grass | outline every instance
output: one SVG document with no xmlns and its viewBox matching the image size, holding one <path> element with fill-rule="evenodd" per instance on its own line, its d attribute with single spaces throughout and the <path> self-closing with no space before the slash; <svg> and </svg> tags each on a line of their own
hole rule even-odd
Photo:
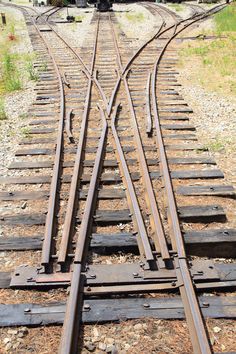
<svg viewBox="0 0 236 354">
<path fill-rule="evenodd" d="M 75 16 L 75 21 L 78 22 L 76 21 L 80 22 L 78 21 L 84 21 L 82 20 L 86 17 L 83 15 L 77 15 L 79 16 Z"/>
<path fill-rule="evenodd" d="M 212 142 L 207 145 L 207 146 L 209 149 L 210 150 L 214 152 L 219 152 L 223 150 L 224 150 L 225 146 L 223 142 L 218 138 L 217 138 Z"/>
<path fill-rule="evenodd" d="M 168 5 L 173 8 L 176 12 L 181 12 L 183 10 L 183 6 L 179 4 L 176 4 L 172 3 Z"/>
<path fill-rule="evenodd" d="M 232 4 L 232 5 L 227 7 L 222 11 L 215 15 L 215 20 L 217 32 L 220 34 L 224 32 L 236 32 L 236 4 Z"/>
<path fill-rule="evenodd" d="M 145 18 L 143 13 L 139 12 L 134 12 L 136 13 L 126 13 L 126 18 L 131 22 L 140 22 L 144 21 Z"/>
<path fill-rule="evenodd" d="M 5 106 L 3 98 L 0 98 L 0 121 L 2 120 L 6 120 L 7 118 L 6 112 L 5 110 Z"/>
<path fill-rule="evenodd" d="M 9 51 L 7 51 L 3 53 L 2 60 L 2 80 L 6 92 L 10 92 L 14 91 L 19 90 L 22 88 L 21 77 L 20 79 L 20 74 L 15 63 L 14 56 L 13 54 L 9 53 Z"/>
<path fill-rule="evenodd" d="M 30 131 L 30 128 L 26 126 L 27 127 L 22 127 L 21 129 L 21 133 L 23 138 L 28 138 L 30 134 L 29 135 Z"/>
<path fill-rule="evenodd" d="M 34 81 L 38 81 L 39 79 L 39 74 L 37 70 L 35 68 L 33 62 L 35 58 L 36 55 L 34 53 L 32 54 L 26 54 L 24 57 L 25 67 L 26 71 L 28 74 L 30 80 Z"/>
<path fill-rule="evenodd" d="M 218 91 L 223 94 L 236 95 L 236 3 L 233 3 L 222 11 L 215 15 L 214 20 L 214 30 L 209 33 L 203 33 L 203 36 L 200 36 L 198 41 L 188 42 L 187 47 L 185 43 L 181 51 L 182 61 L 186 65 L 191 65 L 193 73 L 193 80 L 198 82 L 203 86 L 213 91 Z M 208 34 L 218 35 L 216 39 L 207 41 L 204 40 L 204 35 Z"/>
</svg>

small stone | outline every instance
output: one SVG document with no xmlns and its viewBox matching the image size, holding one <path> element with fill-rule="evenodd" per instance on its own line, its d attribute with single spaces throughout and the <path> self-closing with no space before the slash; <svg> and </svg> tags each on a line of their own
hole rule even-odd
<svg viewBox="0 0 236 354">
<path fill-rule="evenodd" d="M 219 333 L 221 330 L 221 328 L 216 326 L 216 327 L 213 328 L 213 332 L 215 333 Z"/>
<path fill-rule="evenodd" d="M 10 342 L 10 338 L 7 337 L 3 339 L 3 343 L 6 344 Z"/>
<path fill-rule="evenodd" d="M 5 350 L 8 351 L 12 348 L 12 344 L 11 343 L 7 343 L 6 347 L 5 345 Z"/>
<path fill-rule="evenodd" d="M 97 328 L 95 326 L 93 329 L 93 333 L 94 337 L 99 337 L 99 332 Z"/>
<path fill-rule="evenodd" d="M 17 343 L 13 344 L 13 349 L 17 349 L 19 347 L 20 343 L 19 342 L 15 342 Z"/>
<path fill-rule="evenodd" d="M 101 342 L 98 344 L 98 348 L 103 351 L 106 351 L 107 346 L 106 345 L 106 344 Z"/>
<path fill-rule="evenodd" d="M 20 332 L 19 334 L 18 332 L 18 337 L 21 338 L 22 338 L 24 337 L 24 333 Z"/>
<path fill-rule="evenodd" d="M 115 343 L 113 342 L 115 342 L 113 338 L 109 337 L 105 338 L 105 342 L 104 340 L 105 343 L 111 345 Z"/>
<path fill-rule="evenodd" d="M 27 205 L 27 204 L 26 200 L 23 204 L 22 202 L 21 209 L 25 209 Z"/>
<path fill-rule="evenodd" d="M 88 351 L 93 352 L 95 350 L 96 346 L 90 342 L 89 342 L 85 344 L 85 347 Z"/>
<path fill-rule="evenodd" d="M 18 330 L 10 329 L 6 332 L 11 335 L 16 335 L 18 332 Z"/>
<path fill-rule="evenodd" d="M 118 354 L 118 351 L 115 345 L 108 345 L 106 349 L 106 352 L 109 353 L 114 354 Z"/>
<path fill-rule="evenodd" d="M 19 329 L 19 332 L 23 333 L 24 335 L 28 334 L 28 328 L 27 327 L 23 327 Z"/>
<path fill-rule="evenodd" d="M 125 350 L 129 350 L 130 346 L 127 342 L 124 346 L 124 348 Z"/>
<path fill-rule="evenodd" d="M 221 350 L 225 350 L 226 348 L 224 344 L 221 345 Z"/>
<path fill-rule="evenodd" d="M 214 345 L 215 341 L 215 337 L 213 335 L 211 338 L 210 336 L 210 341 L 211 345 Z"/>
<path fill-rule="evenodd" d="M 135 324 L 133 328 L 135 329 L 133 330 L 141 330 L 143 328 L 142 324 L 137 324 L 136 325 Z"/>
</svg>

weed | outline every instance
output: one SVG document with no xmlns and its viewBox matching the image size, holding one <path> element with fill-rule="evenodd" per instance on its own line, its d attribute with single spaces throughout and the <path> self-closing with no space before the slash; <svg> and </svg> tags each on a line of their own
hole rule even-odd
<svg viewBox="0 0 236 354">
<path fill-rule="evenodd" d="M 177 12 L 179 12 L 183 10 L 183 6 L 179 4 L 170 4 L 170 8 L 171 7 Z"/>
<path fill-rule="evenodd" d="M 29 59 L 26 63 L 26 70 L 29 75 L 30 80 L 37 81 L 39 80 L 39 76 L 38 72 L 34 67 L 33 62 L 30 60 Z"/>
<path fill-rule="evenodd" d="M 5 111 L 5 107 L 4 100 L 0 98 L 0 120 L 6 120 L 7 118 L 6 112 Z"/>
<path fill-rule="evenodd" d="M 215 140 L 208 144 L 209 151 L 210 150 L 214 152 L 219 152 L 223 150 L 224 150 L 225 146 L 222 141 L 218 138 L 215 139 Z"/>
<path fill-rule="evenodd" d="M 16 39 L 15 35 L 11 33 L 8 35 L 9 42 L 10 41 L 15 41 Z"/>
<path fill-rule="evenodd" d="M 47 71 L 48 69 L 48 65 L 46 61 L 42 62 L 42 67 L 41 65 L 42 71 Z"/>
<path fill-rule="evenodd" d="M 207 88 L 214 91 L 218 91 L 225 95 L 229 94 L 232 95 L 236 94 L 236 62 L 235 58 L 236 48 L 236 5 L 234 2 L 214 17 L 215 25 L 215 31 L 212 32 L 221 36 L 205 44 L 205 41 L 201 40 L 189 43 L 187 47 L 183 47 L 181 54 L 181 59 L 182 65 L 186 65 L 189 62 L 194 62 L 197 70 L 193 70 L 192 79 Z"/>
<path fill-rule="evenodd" d="M 77 15 L 79 16 L 75 16 L 75 22 L 79 22 L 83 20 L 84 18 L 84 16 L 82 15 Z"/>
<path fill-rule="evenodd" d="M 24 138 L 30 137 L 29 136 L 30 131 L 29 127 L 22 127 L 21 129 L 21 133 Z"/>
<path fill-rule="evenodd" d="M 28 118 L 28 115 L 25 113 L 22 114 L 21 115 L 20 113 L 19 118 L 23 120 Z"/>
<path fill-rule="evenodd" d="M 3 56 L 2 65 L 2 74 L 4 85 L 6 91 L 9 92 L 17 90 L 20 90 L 22 87 L 20 76 L 15 64 L 12 55 L 8 52 L 10 51 L 6 51 Z"/>
<path fill-rule="evenodd" d="M 136 12 L 134 13 L 126 13 L 126 17 L 129 21 L 134 22 L 142 22 L 144 19 L 144 14 L 140 12 Z"/>
<path fill-rule="evenodd" d="M 217 31 L 220 35 L 223 32 L 236 32 L 236 4 L 230 4 L 232 5 L 228 6 L 223 10 L 217 14 L 215 15 L 215 19 Z"/>
</svg>

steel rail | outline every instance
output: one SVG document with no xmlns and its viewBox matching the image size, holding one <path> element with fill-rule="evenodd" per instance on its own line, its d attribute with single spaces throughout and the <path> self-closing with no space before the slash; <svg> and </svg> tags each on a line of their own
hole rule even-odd
<svg viewBox="0 0 236 354">
<path fill-rule="evenodd" d="M 46 21 L 50 20 L 49 19 L 49 17 L 50 17 L 56 13 L 57 12 L 61 11 L 64 7 L 59 7 L 57 8 L 51 13 L 46 16 Z"/>
<path fill-rule="evenodd" d="M 182 31 L 195 22 L 200 20 L 199 18 L 186 25 L 177 32 L 167 41 L 155 63 L 152 75 L 152 96 L 154 117 L 154 121 L 156 132 L 156 139 L 159 150 L 160 160 L 162 166 L 163 176 L 167 198 L 168 207 L 172 232 L 172 240 L 174 237 L 174 247 L 176 246 L 178 261 L 177 273 L 178 275 L 178 281 L 184 285 L 180 285 L 180 293 L 183 301 L 187 322 L 189 326 L 191 340 L 193 345 L 193 353 L 200 354 L 212 353 L 200 308 L 195 291 L 191 276 L 188 267 L 183 237 L 181 232 L 177 208 L 176 202 L 175 200 L 168 162 L 164 145 L 158 110 L 158 106 L 156 98 L 156 80 L 158 67 L 166 49 L 170 42 Z M 201 19 L 207 16 L 206 14 L 200 17 Z"/>
<path fill-rule="evenodd" d="M 97 78 L 97 74 L 98 72 L 96 69 L 93 76 L 93 79 L 100 93 L 104 103 L 106 107 L 107 112 L 108 110 L 108 106 L 109 104 L 104 91 L 103 90 Z"/>
<path fill-rule="evenodd" d="M 68 200 L 66 214 L 63 229 L 62 237 L 59 250 L 57 263 L 62 266 L 66 261 L 68 247 L 73 225 L 73 220 L 77 191 L 78 190 L 79 176 L 81 171 L 83 150 L 85 143 L 85 139 L 88 120 L 89 108 L 90 100 L 91 96 L 92 82 L 92 76 L 94 68 L 97 47 L 98 35 L 100 16 L 98 18 L 95 36 L 91 65 L 90 67 L 89 82 L 86 98 L 84 112 L 81 125 L 80 132 L 79 140 L 76 153 L 75 161 L 72 178 L 70 186 L 69 198 Z M 104 94 L 99 84 L 97 81 L 96 76 L 97 72 L 95 71 L 94 77 L 94 81 L 97 86 L 101 94 Z M 103 100 L 106 99 L 105 95 L 102 95 Z"/>
<path fill-rule="evenodd" d="M 119 68 L 122 73 L 122 71 L 123 67 L 121 58 L 119 50 L 116 36 L 113 26 L 110 13 L 109 14 L 109 23 L 111 28 L 112 36 L 114 41 L 116 53 L 116 57 Z"/>
<path fill-rule="evenodd" d="M 81 313 L 81 308 L 77 309 L 82 302 L 82 276 L 81 272 L 82 268 L 82 263 L 87 239 L 92 226 L 91 220 L 95 207 L 97 188 L 98 179 L 101 169 L 102 156 L 104 152 L 108 126 L 104 113 L 99 106 L 101 116 L 103 123 L 103 127 L 97 151 L 87 198 L 81 225 L 77 241 L 74 260 L 74 266 L 71 283 L 69 298 L 67 302 L 59 351 L 59 354 L 71 354 L 76 352 L 75 349 L 77 342 L 79 330 L 79 324 Z M 76 327 L 76 334 L 75 331 L 75 325 Z"/>
<path fill-rule="evenodd" d="M 57 192 L 59 181 L 59 176 L 61 165 L 61 160 L 63 140 L 64 123 L 65 113 L 65 95 L 63 83 L 61 75 L 50 47 L 46 40 L 42 36 L 34 20 L 32 19 L 34 25 L 40 37 L 43 41 L 47 49 L 53 63 L 54 67 L 58 80 L 59 84 L 60 96 L 60 114 L 58 128 L 56 144 L 56 149 L 54 161 L 53 171 L 50 189 L 50 193 L 48 205 L 48 208 L 45 225 L 44 238 L 42 248 L 41 263 L 45 268 L 46 271 L 49 265 L 51 250 L 53 233 L 54 229 L 54 223 L 56 204 Z"/>
<path fill-rule="evenodd" d="M 125 159 L 116 129 L 115 124 L 117 113 L 119 108 L 119 104 L 115 108 L 114 113 L 111 119 L 111 126 L 112 132 L 116 146 L 117 156 L 122 174 L 124 177 L 127 193 L 126 191 L 128 201 L 131 201 L 130 206 L 131 211 L 134 218 L 134 223 L 135 225 L 141 240 L 145 256 L 147 261 L 153 261 L 154 259 L 147 233 L 146 229 L 140 209 L 135 191 L 133 184 Z"/>
<path fill-rule="evenodd" d="M 165 26 L 164 20 L 162 24 L 155 35 L 154 35 L 147 41 L 142 45 L 140 47 L 133 55 L 129 60 L 125 66 L 123 70 L 122 75 L 124 75 L 127 70 L 128 70 L 135 59 L 145 47 L 155 39 L 159 38 L 160 36 L 174 28 L 174 31 L 176 31 L 176 27 L 181 24 L 185 22 L 189 21 L 198 17 L 201 17 L 201 18 L 196 20 L 196 21 L 201 20 L 202 16 L 204 15 L 200 14 L 196 14 L 186 19 L 184 19 L 168 27 L 163 30 L 161 29 Z M 224 4 L 226 4 L 227 3 L 218 5 L 211 9 L 205 12 L 204 17 L 206 17 L 212 13 L 213 13 L 214 10 L 219 9 L 219 12 L 222 6 L 224 6 L 222 7 L 228 6 Z"/>
<path fill-rule="evenodd" d="M 37 21 L 40 17 L 42 17 L 47 14 L 47 13 L 56 9 L 57 9 L 57 6 L 53 6 L 53 7 L 43 12 L 38 14 L 35 19 L 36 23 Z"/>
<path fill-rule="evenodd" d="M 92 77 L 94 69 L 94 68 L 96 56 L 97 44 L 98 40 L 98 36 L 100 20 L 100 15 L 98 15 L 97 25 L 96 28 L 95 35 L 95 39 L 93 48 L 93 52 L 91 64 L 89 72 Z M 95 73 L 96 75 L 96 72 Z"/>
<path fill-rule="evenodd" d="M 79 180 L 79 176 L 81 171 L 82 160 L 83 150 L 85 143 L 85 139 L 88 119 L 89 107 L 91 95 L 92 82 L 91 77 L 88 84 L 87 94 L 85 102 L 85 106 L 80 130 L 79 140 L 76 153 L 75 161 L 70 188 L 69 196 L 68 200 L 66 213 L 63 228 L 62 237 L 58 254 L 58 263 L 62 264 L 66 261 L 68 246 L 69 241 L 72 228 L 75 204 L 78 187 Z"/>
<path fill-rule="evenodd" d="M 127 80 L 127 77 L 129 72 L 128 70 L 124 77 L 124 81 L 127 98 L 128 98 L 129 110 L 132 123 L 132 129 L 134 133 L 134 136 L 136 143 L 138 155 L 139 165 L 141 169 L 141 175 L 143 178 L 146 190 L 145 197 L 148 208 L 150 211 L 150 219 L 151 227 L 153 231 L 153 237 L 155 245 L 157 251 L 161 253 L 163 260 L 167 260 L 171 258 L 168 249 L 167 241 L 165 235 L 159 211 L 157 205 L 155 196 L 151 180 L 143 147 L 140 134 L 136 116 L 134 109 L 132 100 Z"/>
<path fill-rule="evenodd" d="M 116 95 L 118 91 L 119 86 L 121 81 L 121 77 L 118 71 L 117 72 L 117 76 L 118 74 L 117 80 L 111 95 L 107 109 L 108 116 L 110 117 L 112 109 Z"/>
<path fill-rule="evenodd" d="M 153 126 L 152 125 L 151 107 L 150 89 L 151 79 L 151 72 L 149 72 L 148 75 L 146 87 L 146 113 L 147 115 L 146 120 L 147 118 L 146 127 L 146 132 L 149 137 L 152 133 Z"/>
</svg>

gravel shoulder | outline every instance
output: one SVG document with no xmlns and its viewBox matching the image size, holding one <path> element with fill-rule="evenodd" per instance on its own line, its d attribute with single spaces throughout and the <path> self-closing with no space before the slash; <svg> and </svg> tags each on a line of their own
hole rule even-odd
<svg viewBox="0 0 236 354">
<path fill-rule="evenodd" d="M 4 100 L 7 119 L 0 121 L 0 175 L 3 176 L 7 174 L 7 169 L 9 165 L 14 158 L 14 154 L 17 148 L 17 145 L 24 133 L 24 127 L 26 127 L 30 119 L 27 115 L 27 111 L 34 100 L 36 96 L 34 90 L 35 82 L 28 79 L 26 75 L 24 75 L 23 84 L 23 90 L 13 92 L 5 95 Z M 15 34 L 18 39 L 12 48 L 12 52 L 22 55 L 33 53 L 33 50 L 23 16 L 20 11 L 19 11 L 1 6 L 0 8 L 1 12 L 5 12 L 7 16 L 15 19 Z"/>
<path fill-rule="evenodd" d="M 57 23 L 57 29 L 60 34 L 64 36 L 67 40 L 74 48 L 78 48 L 82 46 L 86 37 L 87 34 L 90 29 L 90 24 L 93 16 L 94 10 L 94 8 L 90 7 L 89 7 L 85 9 L 74 8 L 69 10 L 69 15 L 72 15 L 82 22 L 70 23 L 62 23 L 64 24 Z M 67 13 L 66 9 L 61 11 L 57 14 L 62 20 L 66 20 L 67 14 Z"/>
<path fill-rule="evenodd" d="M 157 17 L 153 16 L 147 9 L 140 5 L 136 4 L 130 4 L 126 5 L 120 4 L 114 4 L 113 9 L 115 13 L 117 20 L 119 23 L 121 30 L 125 33 L 128 38 L 132 38 L 133 40 L 132 46 L 137 46 L 142 44 L 146 40 L 150 38 L 152 34 L 156 33 L 156 29 L 161 23 L 161 17 L 159 22 Z"/>
<path fill-rule="evenodd" d="M 217 163 L 224 173 L 226 178 L 229 183 L 236 184 L 236 107 L 236 97 L 227 93 L 227 89 L 223 92 L 216 92 L 207 87 L 200 77 L 200 71 L 202 67 L 201 61 L 193 57 L 191 60 L 181 57 L 179 64 L 179 81 L 182 85 L 180 91 L 185 99 L 193 109 L 194 112 L 191 116 L 191 122 L 196 126 L 199 142 L 208 147 L 210 152 L 214 157 Z M 211 18 L 205 22 L 202 22 L 198 27 L 194 27 L 187 35 L 200 35 L 207 31 L 214 29 L 214 23 Z M 180 48 L 185 48 L 189 46 L 190 41 L 184 41 Z M 210 40 L 205 42 L 210 43 Z"/>
</svg>

